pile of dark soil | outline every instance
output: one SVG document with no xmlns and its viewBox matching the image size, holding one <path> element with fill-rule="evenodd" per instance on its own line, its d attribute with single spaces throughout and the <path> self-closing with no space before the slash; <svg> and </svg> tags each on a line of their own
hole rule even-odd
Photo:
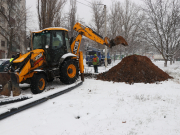
<svg viewBox="0 0 180 135">
<path fill-rule="evenodd" d="M 125 82 L 130 84 L 137 83 L 154 83 L 160 81 L 164 81 L 168 79 L 169 78 L 173 78 L 170 76 L 155 65 L 153 64 L 149 58 L 145 56 L 136 55 L 132 55 L 127 57 L 126 57 L 118 64 L 112 68 L 108 71 L 97 75 L 97 79 L 100 80 L 106 81 L 121 82 Z"/>
</svg>

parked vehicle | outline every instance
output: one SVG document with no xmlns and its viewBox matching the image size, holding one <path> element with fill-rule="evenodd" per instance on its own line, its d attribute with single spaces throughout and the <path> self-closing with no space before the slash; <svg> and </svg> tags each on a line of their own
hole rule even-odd
<svg viewBox="0 0 180 135">
<path fill-rule="evenodd" d="M 99 59 L 99 66 L 104 65 L 105 65 L 105 51 L 103 49 L 99 49 L 91 47 L 88 47 L 86 51 L 86 64 L 89 66 L 93 65 L 92 64 L 93 59 L 94 55 L 95 53 Z M 108 63 L 106 64 L 111 64 L 111 58 L 109 54 L 109 51 L 107 54 L 107 61 Z"/>
<path fill-rule="evenodd" d="M 99 65 L 101 66 L 103 64 L 102 57 L 102 51 L 99 49 L 94 48 L 90 47 L 88 47 L 86 53 L 86 64 L 89 66 L 94 65 L 92 63 L 94 55 L 95 53 L 99 59 Z"/>
<path fill-rule="evenodd" d="M 8 67 L 9 63 L 10 63 L 10 59 L 0 59 L 0 72 L 4 72 L 6 67 Z"/>
<path fill-rule="evenodd" d="M 8 59 L 0 59 L 0 65 L 5 61 Z"/>
</svg>

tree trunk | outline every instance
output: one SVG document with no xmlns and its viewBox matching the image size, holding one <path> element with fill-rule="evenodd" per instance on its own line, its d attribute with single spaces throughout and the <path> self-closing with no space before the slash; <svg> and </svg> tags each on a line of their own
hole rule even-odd
<svg viewBox="0 0 180 135">
<path fill-rule="evenodd" d="M 11 33 L 10 38 L 8 44 L 9 42 L 8 51 L 8 58 L 11 58 L 12 52 L 12 46 L 13 40 L 12 42 L 13 38 L 13 28 L 11 28 Z"/>
<path fill-rule="evenodd" d="M 172 57 L 170 60 L 170 65 L 172 65 Z"/>
<path fill-rule="evenodd" d="M 164 65 L 164 67 L 167 67 L 167 60 L 165 60 Z"/>
</svg>

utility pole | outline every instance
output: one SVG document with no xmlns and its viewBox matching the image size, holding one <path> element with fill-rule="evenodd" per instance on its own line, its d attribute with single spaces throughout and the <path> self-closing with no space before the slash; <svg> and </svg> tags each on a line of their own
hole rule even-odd
<svg viewBox="0 0 180 135">
<path fill-rule="evenodd" d="M 106 5 L 104 5 L 105 19 L 105 33 L 104 37 L 108 36 L 107 35 L 107 24 L 106 11 Z M 105 46 L 105 69 L 107 66 L 107 46 Z"/>
</svg>

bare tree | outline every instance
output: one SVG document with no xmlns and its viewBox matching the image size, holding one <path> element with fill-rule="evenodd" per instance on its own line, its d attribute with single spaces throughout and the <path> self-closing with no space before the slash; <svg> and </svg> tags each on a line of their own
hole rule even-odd
<svg viewBox="0 0 180 135">
<path fill-rule="evenodd" d="M 52 26 L 59 27 L 64 27 L 66 22 L 66 19 L 64 18 L 66 18 L 63 11 L 61 10 L 57 15 L 55 19 L 54 20 L 54 25 Z"/>
<path fill-rule="evenodd" d="M 155 47 L 163 57 L 165 61 L 164 66 L 167 66 L 167 61 L 168 61 L 170 57 L 171 60 L 175 54 L 180 50 L 180 26 L 179 22 L 180 10 L 180 5 L 179 0 L 158 0 L 154 1 L 150 0 L 144 0 L 145 6 L 145 7 L 141 9 L 143 10 L 146 15 L 146 19 L 144 21 L 144 25 L 141 27 L 142 31 L 142 38 L 150 45 Z"/>
<path fill-rule="evenodd" d="M 38 0 L 37 3 L 38 21 L 39 19 L 39 28 L 42 29 L 49 27 L 51 27 L 55 25 L 57 26 L 57 19 L 59 22 L 58 17 L 60 20 L 61 16 L 62 8 L 63 8 L 67 0 Z"/>
<path fill-rule="evenodd" d="M 90 26 L 94 31 L 100 35 L 105 36 L 103 35 L 104 31 L 105 18 L 104 14 L 105 16 L 104 12 L 102 2 L 101 0 L 96 0 L 98 1 L 94 1 L 91 3 L 92 11 L 92 21 L 90 25 Z M 102 45 L 98 45 L 98 48 L 102 48 Z"/>
<path fill-rule="evenodd" d="M 0 29 L 0 35 L 2 35 L 6 40 L 8 44 L 8 48 L 7 57 L 11 57 L 12 54 L 16 52 L 17 51 L 13 49 L 21 49 L 20 44 L 20 42 L 22 42 L 26 39 L 24 39 L 26 36 L 25 27 L 26 29 L 26 11 L 25 7 L 23 8 L 24 7 L 19 8 L 19 4 L 18 1 L 14 0 L 6 0 L 5 2 L 3 1 L 0 2 L 1 7 L 0 12 L 0 16 L 2 20 L 3 18 L 3 22 L 1 22 Z"/>
<path fill-rule="evenodd" d="M 120 35 L 122 34 L 118 32 L 122 32 L 122 20 L 119 18 L 123 12 L 121 5 L 121 3 L 116 1 L 112 1 L 112 3 L 110 9 L 108 21 L 108 37 L 111 39 L 115 38 L 118 34 Z M 113 47 L 111 51 L 113 51 L 110 53 L 114 54 L 112 53 L 116 54 L 114 53 L 119 52 L 121 53 L 121 46 L 117 46 Z"/>
<path fill-rule="evenodd" d="M 75 36 L 75 35 L 73 28 L 74 24 L 75 26 L 76 21 L 77 17 L 76 19 L 77 8 L 77 4 L 76 0 L 70 0 L 70 8 L 68 14 L 68 21 L 67 19 L 68 23 L 69 35 L 71 37 Z"/>
<path fill-rule="evenodd" d="M 126 0 L 124 4 L 123 5 L 123 11 L 125 11 L 120 14 L 119 12 L 120 17 L 118 18 L 122 20 L 119 21 L 121 21 L 122 29 L 118 29 L 123 31 L 119 31 L 119 33 L 121 33 L 123 37 L 127 40 L 129 47 L 127 48 L 125 48 L 125 50 L 127 54 L 130 53 L 132 54 L 135 53 L 135 50 L 138 44 L 137 45 L 138 39 L 139 29 L 138 25 L 142 22 L 142 14 L 141 16 L 140 11 L 136 4 L 132 3 L 130 0 Z"/>
<path fill-rule="evenodd" d="M 125 3 L 122 3 L 118 1 L 113 1 L 110 9 L 109 20 L 109 37 L 114 38 L 119 35 L 123 36 L 126 40 L 127 41 L 129 46 L 127 47 L 116 46 L 114 49 L 117 51 L 118 49 L 121 54 L 121 50 L 122 51 L 128 55 L 129 53 L 134 54 L 138 49 L 140 42 L 139 42 L 140 28 L 138 27 L 143 21 L 143 16 L 140 12 L 139 8 L 133 3 L 129 0 L 126 0 Z"/>
<path fill-rule="evenodd" d="M 109 33 L 108 33 L 111 39 L 112 38 L 113 38 L 122 32 L 122 21 L 120 17 L 122 16 L 120 14 L 124 13 L 123 12 L 123 8 L 122 10 L 121 3 L 118 1 L 112 1 L 112 4 L 110 8 L 109 19 L 108 17 L 109 22 L 108 20 L 109 28 Z"/>
</svg>

